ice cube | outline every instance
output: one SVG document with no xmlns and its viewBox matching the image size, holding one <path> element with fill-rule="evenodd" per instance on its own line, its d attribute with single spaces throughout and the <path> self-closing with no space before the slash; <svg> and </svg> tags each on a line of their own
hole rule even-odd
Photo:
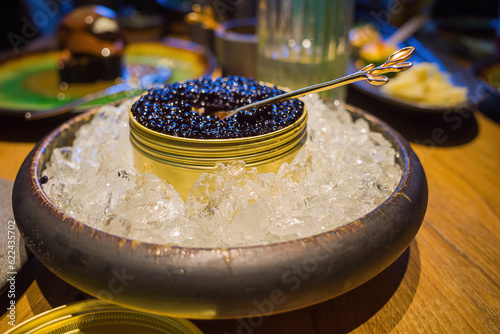
<svg viewBox="0 0 500 334">
<path fill-rule="evenodd" d="M 185 204 L 171 185 L 153 174 L 139 173 L 133 168 L 133 155 L 129 137 L 128 112 L 131 100 L 117 107 L 103 106 L 93 120 L 79 129 L 72 146 L 55 149 L 43 173 L 49 179 L 42 187 L 55 204 L 70 215 L 93 227 L 118 235 L 146 242 L 197 247 L 222 247 L 264 244 L 308 236 L 332 229 L 362 216 L 384 201 L 395 189 L 401 177 L 401 170 L 396 163 L 396 151 L 382 134 L 370 131 L 368 122 L 362 118 L 353 121 L 350 113 L 340 107 L 327 105 L 314 94 L 303 98 L 309 113 L 308 128 L 308 140 L 291 163 L 283 163 L 276 173 L 258 173 L 255 168 L 249 168 L 241 161 L 228 164 L 217 164 L 212 173 L 203 173 L 191 190 Z"/>
</svg>

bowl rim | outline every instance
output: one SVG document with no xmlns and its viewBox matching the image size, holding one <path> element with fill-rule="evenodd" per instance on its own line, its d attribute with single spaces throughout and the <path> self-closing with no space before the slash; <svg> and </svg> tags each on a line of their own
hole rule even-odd
<svg viewBox="0 0 500 334">
<path fill-rule="evenodd" d="M 42 156 L 46 151 L 51 142 L 65 130 L 69 128 L 74 124 L 84 121 L 86 123 L 99 113 L 99 108 L 94 108 L 67 121 L 56 128 L 39 141 L 28 158 L 31 162 L 28 176 L 32 191 L 49 209 L 62 218 L 63 222 L 71 224 L 71 229 L 77 230 L 81 233 L 85 233 L 100 239 L 104 239 L 118 245 L 120 249 L 126 245 L 133 249 L 143 246 L 153 254 L 166 253 L 170 250 L 177 250 L 198 255 L 215 251 L 224 253 L 229 251 L 240 250 L 250 251 L 270 248 L 283 247 L 312 240 L 319 242 L 321 238 L 333 239 L 335 235 L 339 236 L 355 227 L 362 220 L 373 215 L 383 207 L 396 199 L 400 195 L 412 204 L 412 200 L 406 195 L 400 191 L 408 181 L 413 163 L 419 164 L 416 155 L 409 156 L 409 144 L 394 130 L 383 121 L 359 108 L 345 104 L 346 111 L 353 112 L 367 119 L 373 124 L 379 126 L 392 136 L 398 147 L 394 147 L 395 151 L 401 150 L 402 156 L 397 157 L 401 162 L 399 163 L 402 168 L 402 176 L 393 192 L 380 204 L 372 210 L 354 220 L 333 229 L 312 235 L 290 240 L 264 244 L 256 244 L 241 246 L 217 247 L 195 247 L 178 245 L 154 243 L 122 237 L 94 228 L 72 217 L 54 204 L 43 190 L 40 179 L 43 166 L 41 166 Z"/>
<path fill-rule="evenodd" d="M 257 17 L 249 17 L 247 18 L 242 18 L 232 19 L 225 21 L 221 22 L 214 30 L 215 35 L 219 38 L 223 40 L 225 39 L 233 42 L 248 43 L 252 43 L 256 44 L 258 42 L 257 25 Z M 243 33 L 230 30 L 239 27 L 251 27 L 255 28 L 255 33 Z"/>
</svg>

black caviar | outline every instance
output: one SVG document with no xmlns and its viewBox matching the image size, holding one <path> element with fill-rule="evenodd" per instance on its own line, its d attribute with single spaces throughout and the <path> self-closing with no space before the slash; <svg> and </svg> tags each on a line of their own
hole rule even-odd
<svg viewBox="0 0 500 334">
<path fill-rule="evenodd" d="M 260 135 L 276 131 L 297 121 L 303 113 L 304 109 L 303 102 L 297 99 L 293 99 L 241 112 L 229 117 L 220 118 L 213 113 L 221 111 L 229 111 L 251 103 L 284 93 L 285 92 L 275 86 L 267 86 L 253 79 L 235 76 L 216 78 L 201 78 L 152 89 L 143 95 L 133 105 L 131 109 L 133 115 L 138 122 L 148 128 L 161 133 L 181 137 L 203 139 L 227 139 Z"/>
<path fill-rule="evenodd" d="M 45 175 L 43 175 L 39 180 L 40 184 L 46 184 L 48 181 L 48 177 Z"/>
</svg>

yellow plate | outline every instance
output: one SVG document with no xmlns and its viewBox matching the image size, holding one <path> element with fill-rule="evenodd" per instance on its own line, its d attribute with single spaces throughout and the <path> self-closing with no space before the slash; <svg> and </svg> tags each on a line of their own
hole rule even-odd
<svg viewBox="0 0 500 334">
<path fill-rule="evenodd" d="M 20 324 L 6 332 L 5 334 L 73 334 L 81 333 L 90 334 L 105 334 L 109 333 L 132 334 L 162 334 L 166 333 L 171 334 L 203 334 L 192 322 L 186 320 L 159 316 L 128 309 L 99 300 L 88 300 L 68 305 L 61 306 L 38 315 Z"/>
</svg>

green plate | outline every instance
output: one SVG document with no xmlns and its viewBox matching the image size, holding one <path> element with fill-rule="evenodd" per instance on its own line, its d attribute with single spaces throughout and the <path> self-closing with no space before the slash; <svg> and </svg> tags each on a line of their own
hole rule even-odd
<svg viewBox="0 0 500 334">
<path fill-rule="evenodd" d="M 56 107 L 62 105 L 87 94 L 101 90 L 116 83 L 111 81 L 87 84 L 72 84 L 64 86 L 59 85 L 59 77 L 57 67 L 58 50 L 48 50 L 28 53 L 21 56 L 14 57 L 0 63 L 0 115 L 23 116 L 25 112 Z M 157 41 L 132 43 L 126 46 L 124 61 L 125 77 L 138 77 L 144 74 L 152 72 L 160 64 L 170 66 L 173 71 L 170 82 L 182 81 L 205 75 L 211 75 L 215 67 L 215 59 L 206 49 L 197 44 L 179 39 L 167 38 Z M 128 92 L 96 100 L 84 107 L 89 107 L 103 104 L 127 97 Z"/>
</svg>

